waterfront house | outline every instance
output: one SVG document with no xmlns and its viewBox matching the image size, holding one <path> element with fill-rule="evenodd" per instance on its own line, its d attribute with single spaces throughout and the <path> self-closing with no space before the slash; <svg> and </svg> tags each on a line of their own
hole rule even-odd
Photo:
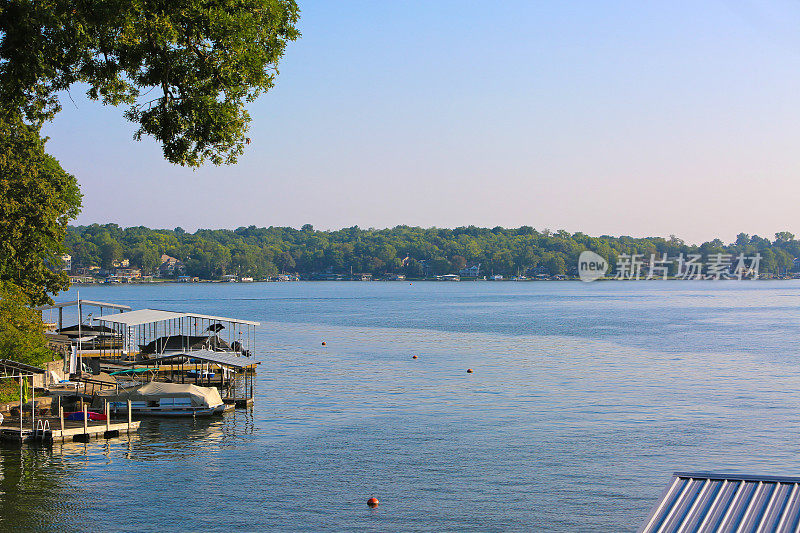
<svg viewBox="0 0 800 533">
<path fill-rule="evenodd" d="M 160 275 L 164 277 L 171 277 L 183 273 L 184 267 L 183 263 L 179 260 L 166 254 L 162 254 L 161 259 L 161 263 L 159 270 Z"/>
<path fill-rule="evenodd" d="M 140 269 L 134 268 L 116 268 L 114 276 L 120 279 L 124 278 L 128 280 L 128 281 L 141 278 L 141 273 Z"/>
<path fill-rule="evenodd" d="M 73 274 L 80 276 L 94 276 L 99 275 L 100 270 L 101 270 L 99 266 L 94 265 L 86 267 L 78 267 L 73 269 Z"/>
<path fill-rule="evenodd" d="M 476 278 L 480 275 L 481 263 L 476 263 L 459 270 L 458 274 L 462 277 L 469 277 Z"/>
</svg>

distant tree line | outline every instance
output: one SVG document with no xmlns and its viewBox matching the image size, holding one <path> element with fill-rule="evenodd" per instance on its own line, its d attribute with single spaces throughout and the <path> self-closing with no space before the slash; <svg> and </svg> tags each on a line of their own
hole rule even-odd
<svg viewBox="0 0 800 533">
<path fill-rule="evenodd" d="M 613 267 L 620 254 L 641 254 L 647 260 L 651 255 L 675 257 L 679 254 L 700 254 L 704 260 L 713 254 L 761 254 L 760 271 L 781 274 L 794 270 L 794 258 L 800 257 L 800 242 L 789 232 L 778 232 L 773 240 L 741 232 L 733 243 L 726 244 L 718 239 L 692 246 L 675 236 L 642 238 L 604 236 L 594 237 L 578 232 L 538 230 L 528 226 L 513 229 L 468 227 L 448 229 L 399 226 L 389 229 L 362 229 L 356 226 L 334 231 L 318 231 L 308 224 L 299 229 L 284 227 L 243 227 L 233 230 L 199 230 L 191 234 L 178 227 L 172 230 L 141 227 L 122 228 L 115 224 L 69 226 L 65 243 L 72 257 L 73 268 L 96 266 L 110 269 L 115 262 L 126 258 L 145 274 L 157 274 L 163 253 L 182 261 L 183 274 L 213 280 L 226 274 L 264 278 L 283 273 L 369 273 L 378 276 L 395 273 L 414 278 L 458 272 L 467 266 L 481 263 L 481 274 L 524 275 L 536 272 L 557 275 L 572 273 L 582 250 L 591 250 L 606 258 Z"/>
</svg>

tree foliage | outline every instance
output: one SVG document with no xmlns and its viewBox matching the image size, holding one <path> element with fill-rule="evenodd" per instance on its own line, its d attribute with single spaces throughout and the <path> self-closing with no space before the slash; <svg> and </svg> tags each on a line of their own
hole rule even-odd
<svg viewBox="0 0 800 533">
<path fill-rule="evenodd" d="M 0 358 L 13 360 L 33 365 L 38 366 L 51 358 L 52 354 L 47 347 L 47 343 L 44 333 L 45 329 L 40 312 L 30 307 L 31 301 L 22 289 L 9 282 L 3 281 L 0 285 Z"/>
<path fill-rule="evenodd" d="M 593 250 L 614 264 L 620 254 L 667 255 L 674 258 L 679 254 L 701 254 L 704 260 L 716 253 L 762 255 L 761 272 L 784 273 L 793 268 L 793 259 L 800 256 L 800 241 L 780 232 L 774 241 L 756 236 L 738 236 L 735 243 L 725 245 L 718 239 L 696 246 L 687 244 L 677 238 L 592 237 L 582 233 L 539 231 L 529 227 L 515 229 L 464 227 L 454 229 L 424 228 L 404 226 L 379 230 L 354 227 L 333 231 L 316 231 L 309 224 L 299 230 L 285 227 L 258 228 L 253 226 L 229 230 L 199 230 L 195 233 L 138 227 L 124 229 L 114 224 L 70 227 L 67 239 L 68 248 L 74 250 L 73 265 L 85 267 L 102 264 L 102 245 L 116 241 L 132 264 L 150 274 L 157 270 L 152 262 L 144 263 L 144 250 L 150 251 L 151 258 L 165 253 L 182 261 L 188 275 L 211 279 L 226 274 L 257 277 L 272 276 L 279 272 L 296 272 L 307 274 L 327 272 L 344 274 L 368 272 L 374 274 L 401 273 L 411 277 L 421 277 L 425 275 L 455 273 L 465 266 L 480 263 L 482 274 L 525 275 L 540 273 L 555 275 L 571 273 L 577 264 L 577 258 L 584 249 Z"/>
<path fill-rule="evenodd" d="M 245 136 L 250 118 L 244 106 L 274 85 L 278 62 L 288 42 L 298 38 L 299 8 L 293 0 L 50 0 L 41 2 L 25 0 L 0 0 L 0 96 L 4 109 L 23 115 L 30 124 L 39 125 L 60 111 L 59 94 L 77 83 L 88 85 L 87 97 L 111 105 L 127 105 L 126 118 L 138 124 L 136 139 L 148 134 L 161 142 L 166 160 L 195 167 L 207 160 L 217 164 L 234 162 L 248 140 Z"/>
<path fill-rule="evenodd" d="M 68 276 L 53 267 L 61 263 L 56 255 L 64 250 L 63 242 L 68 222 L 77 215 L 82 199 L 75 178 L 63 170 L 57 161 L 44 151 L 45 140 L 41 139 L 36 128 L 24 124 L 20 117 L 0 116 L 0 281 L 9 281 L 19 286 L 35 305 L 49 301 L 49 294 L 68 288 Z"/>
</svg>

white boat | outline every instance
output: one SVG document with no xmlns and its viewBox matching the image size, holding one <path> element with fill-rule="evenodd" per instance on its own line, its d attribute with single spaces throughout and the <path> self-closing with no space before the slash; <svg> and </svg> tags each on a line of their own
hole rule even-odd
<svg viewBox="0 0 800 533">
<path fill-rule="evenodd" d="M 186 416 L 209 416 L 222 413 L 225 409 L 225 405 L 221 398 L 217 389 L 212 387 L 202 387 L 191 384 L 185 384 L 154 382 L 150 382 L 143 385 L 117 391 L 105 391 L 97 395 L 102 399 L 108 400 L 112 413 L 127 413 L 128 401 L 130 401 L 132 415 L 173 417 Z"/>
</svg>

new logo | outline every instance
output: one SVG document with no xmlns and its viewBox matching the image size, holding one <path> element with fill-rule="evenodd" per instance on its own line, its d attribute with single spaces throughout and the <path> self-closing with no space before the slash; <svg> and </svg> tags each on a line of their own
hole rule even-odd
<svg viewBox="0 0 800 533">
<path fill-rule="evenodd" d="M 608 270 L 608 263 L 603 257 L 591 251 L 586 250 L 581 253 L 578 260 L 578 270 L 579 278 L 585 282 L 590 282 L 602 278 Z"/>
</svg>

